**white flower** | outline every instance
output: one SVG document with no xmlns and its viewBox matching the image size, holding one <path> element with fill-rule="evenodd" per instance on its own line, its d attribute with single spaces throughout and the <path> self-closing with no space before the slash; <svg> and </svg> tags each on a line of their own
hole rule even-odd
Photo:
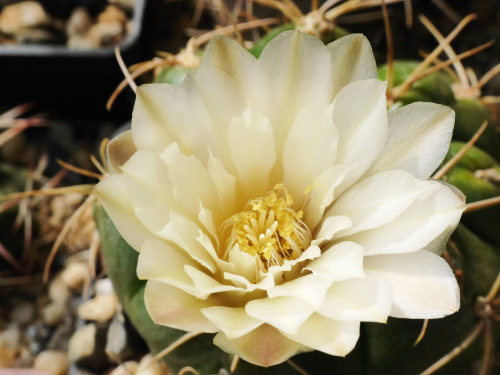
<svg viewBox="0 0 500 375">
<path fill-rule="evenodd" d="M 111 174 L 94 189 L 125 240 L 140 253 L 137 271 L 139 278 L 148 280 L 145 295 L 146 306 L 154 322 L 183 330 L 217 333 L 214 344 L 259 366 L 275 365 L 300 352 L 316 350 L 342 357 L 351 351 L 358 340 L 360 322 L 385 322 L 389 316 L 404 318 L 440 318 L 459 309 L 459 289 L 451 269 L 440 255 L 464 208 L 463 197 L 443 183 L 428 179 L 447 153 L 455 115 L 448 107 L 420 102 L 386 114 L 385 83 L 378 80 L 369 42 L 361 35 L 351 35 L 326 46 L 316 38 L 299 32 L 286 32 L 274 39 L 257 60 L 230 38 L 216 37 L 210 44 L 197 71 L 191 72 L 180 88 L 164 84 L 144 85 L 138 89 L 131 130 L 121 135 L 108 146 Z"/>
</svg>

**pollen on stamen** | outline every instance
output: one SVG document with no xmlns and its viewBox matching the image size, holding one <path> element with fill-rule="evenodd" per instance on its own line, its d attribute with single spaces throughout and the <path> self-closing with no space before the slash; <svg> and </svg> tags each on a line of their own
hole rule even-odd
<svg viewBox="0 0 500 375">
<path fill-rule="evenodd" d="M 297 259 L 309 246 L 311 241 L 311 232 L 301 219 L 303 215 L 302 209 L 297 212 L 293 208 L 293 198 L 281 183 L 275 185 L 274 189 L 266 194 L 266 196 L 249 200 L 243 211 L 233 216 L 224 222 L 221 227 L 221 234 L 226 238 L 223 250 L 223 259 L 227 260 L 230 250 L 235 247 L 239 250 L 256 257 L 256 263 L 259 269 L 262 265 L 266 269 L 272 266 L 282 265 L 287 260 Z"/>
</svg>

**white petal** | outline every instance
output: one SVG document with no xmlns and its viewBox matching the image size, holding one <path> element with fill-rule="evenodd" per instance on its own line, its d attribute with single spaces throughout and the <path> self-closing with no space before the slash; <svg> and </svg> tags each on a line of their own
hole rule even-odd
<svg viewBox="0 0 500 375">
<path fill-rule="evenodd" d="M 333 201 L 337 194 L 337 188 L 344 180 L 351 170 L 355 169 L 356 164 L 351 165 L 347 165 L 336 165 L 326 170 L 314 180 L 311 186 L 310 199 L 306 208 L 304 221 L 311 231 L 315 231 L 316 227 L 322 219 L 326 209 Z"/>
<path fill-rule="evenodd" d="M 259 289 L 264 290 L 268 290 L 272 289 L 275 285 L 274 279 L 272 274 L 267 275 L 258 282 L 251 282 L 245 277 L 235 273 L 225 272 L 223 276 L 227 280 L 231 281 L 235 285 L 239 287 L 244 288 L 249 292 Z M 240 271 L 237 269 L 238 273 Z"/>
<path fill-rule="evenodd" d="M 248 315 L 243 307 L 238 308 L 219 306 L 212 306 L 214 307 L 203 308 L 202 313 L 223 332 L 229 340 L 231 340 L 245 335 L 263 324 L 263 322 Z"/>
<path fill-rule="evenodd" d="M 297 115 L 293 123 L 285 143 L 283 154 L 283 159 L 284 175 L 283 182 L 291 194 L 297 207 L 300 207 L 306 196 L 304 193 L 306 189 L 317 176 L 333 165 L 336 157 L 336 153 L 338 136 L 336 128 L 333 125 L 333 120 L 332 116 L 333 106 L 325 104 L 315 104 L 303 108 Z"/>
<path fill-rule="evenodd" d="M 253 198 L 265 195 L 271 189 L 269 178 L 272 169 L 276 159 L 276 150 L 274 140 L 273 130 L 269 121 L 266 117 L 259 114 L 249 108 L 244 112 L 242 117 L 236 117 L 232 119 L 229 128 L 229 144 L 233 161 L 236 168 L 238 178 L 246 195 Z"/>
<path fill-rule="evenodd" d="M 392 303 L 392 287 L 390 281 L 382 277 L 375 275 L 367 275 L 365 279 L 358 278 L 335 282 L 328 291 L 323 306 L 316 311 L 322 315 L 332 319 L 350 321 L 381 322 L 386 322 L 388 316 L 391 311 Z"/>
<path fill-rule="evenodd" d="M 214 296 L 204 300 L 199 299 L 177 288 L 154 280 L 147 281 L 144 298 L 146 308 L 152 319 L 157 324 L 164 325 L 186 331 L 205 332 L 218 332 L 218 328 L 212 323 L 201 313 L 201 309 L 221 304 Z"/>
<path fill-rule="evenodd" d="M 325 216 L 338 215 L 345 215 L 349 216 L 352 222 L 352 227 L 337 233 L 333 239 L 337 238 L 369 229 L 377 228 L 394 220 L 402 213 L 422 195 L 433 189 L 433 185 L 426 181 L 422 181 L 417 179 L 407 172 L 396 170 L 394 171 L 386 171 L 372 176 L 358 183 L 345 192 L 333 205 L 325 214 Z"/>
<path fill-rule="evenodd" d="M 358 243 L 365 248 L 365 255 L 407 253 L 424 248 L 441 235 L 449 237 L 450 233 L 457 225 L 465 206 L 460 199 L 447 187 L 435 181 L 426 181 L 431 188 L 424 192 L 400 215 L 393 221 L 374 229 L 359 232 L 343 239 Z M 432 247 L 433 251 L 438 253 L 443 250 L 443 241 L 437 241 Z"/>
<path fill-rule="evenodd" d="M 315 275 L 323 277 L 331 282 L 344 280 L 352 278 L 360 278 L 364 277 L 363 264 L 363 248 L 352 242 L 344 241 L 329 248 L 320 256 L 307 265 L 304 269 L 313 272 Z"/>
<path fill-rule="evenodd" d="M 335 106 L 333 116 L 334 124 L 338 130 L 339 136 L 336 164 L 349 164 L 358 163 L 356 169 L 350 174 L 350 178 L 342 183 L 348 186 L 366 171 L 383 149 L 388 137 L 388 123 L 386 105 L 386 81 L 372 80 L 356 81 L 344 87 L 339 93 L 334 102 Z"/>
<path fill-rule="evenodd" d="M 310 349 L 285 337 L 280 331 L 270 325 L 264 324 L 252 331 L 246 335 L 236 339 L 230 340 L 221 332 L 216 335 L 213 343 L 228 353 L 235 354 L 244 360 L 259 366 L 268 367 L 284 362 L 292 356 L 301 352 L 310 351 Z"/>
<path fill-rule="evenodd" d="M 267 293 L 270 298 L 289 296 L 306 302 L 314 308 L 317 308 L 322 305 L 327 290 L 331 285 L 328 279 L 312 274 L 308 275 L 304 275 L 290 281 L 287 281 L 280 285 L 278 285 L 271 289 Z"/>
<path fill-rule="evenodd" d="M 147 240 L 141 249 L 137 266 L 137 275 L 139 279 L 147 279 L 159 281 L 181 289 L 197 297 L 201 296 L 194 286 L 192 279 L 188 276 L 184 269 L 184 265 L 196 265 L 192 259 L 183 254 L 182 250 L 178 251 L 166 244 L 158 240 Z"/>
<path fill-rule="evenodd" d="M 296 334 L 301 324 L 307 320 L 314 310 L 310 305 L 299 299 L 291 297 L 276 297 L 274 298 L 264 298 L 251 301 L 246 304 L 245 309 L 248 315 L 267 323 L 277 328 L 281 331 L 291 334 Z"/>
<path fill-rule="evenodd" d="M 210 154 L 207 165 L 210 175 L 217 190 L 219 201 L 220 209 L 223 217 L 229 218 L 235 213 L 236 203 L 236 177 L 228 173 L 224 167 L 220 159 L 214 158 L 210 152 Z"/>
<path fill-rule="evenodd" d="M 160 232 L 170 219 L 169 214 L 172 209 L 194 220 L 196 216 L 191 213 L 174 197 L 172 184 L 170 181 L 168 171 L 166 165 L 156 151 L 151 151 L 139 150 L 121 167 L 128 188 L 135 213 L 144 226 L 154 233 Z"/>
<path fill-rule="evenodd" d="M 131 247 L 139 251 L 146 239 L 154 237 L 152 233 L 148 231 L 135 215 L 131 200 L 124 176 L 121 174 L 114 174 L 100 181 L 94 188 L 93 192 L 98 198 L 120 234 Z"/>
<path fill-rule="evenodd" d="M 255 81 L 255 89 L 250 93 L 252 97 L 251 103 L 255 105 L 255 109 L 269 117 L 274 128 L 278 155 L 282 155 L 283 145 L 293 120 L 300 109 L 314 103 L 330 103 L 332 88 L 331 56 L 324 44 L 319 39 L 300 32 L 288 31 L 280 34 L 273 39 L 263 51 L 257 62 Z"/>
<path fill-rule="evenodd" d="M 132 132 L 130 129 L 121 133 L 115 137 L 107 144 L 106 148 L 106 152 L 108 164 L 108 169 L 111 174 L 118 173 L 120 172 L 120 167 L 127 162 L 127 161 L 137 150 L 133 140 Z"/>
<path fill-rule="evenodd" d="M 361 34 L 351 34 L 335 41 L 327 45 L 332 57 L 333 85 L 334 89 L 333 96 L 336 96 L 341 89 L 348 84 L 355 81 L 376 78 L 378 77 L 376 64 L 370 44 L 366 37 Z"/>
<path fill-rule="evenodd" d="M 336 233 L 351 227 L 352 223 L 350 219 L 344 215 L 339 216 L 331 216 L 326 218 L 322 223 L 318 233 L 315 237 L 316 238 L 310 243 L 314 245 L 321 246 L 325 242 L 331 240 Z"/>
<path fill-rule="evenodd" d="M 221 283 L 214 279 L 213 275 L 211 276 L 200 270 L 196 267 L 189 265 L 184 266 L 185 271 L 193 281 L 195 287 L 199 293 L 200 298 L 204 299 L 213 294 L 216 293 L 241 290 L 241 288 L 236 287 L 233 285 L 226 285 Z"/>
<path fill-rule="evenodd" d="M 160 234 L 161 237 L 173 243 L 186 252 L 189 256 L 197 261 L 207 269 L 213 273 L 217 271 L 211 255 L 201 243 L 197 239 L 200 233 L 200 229 L 197 225 L 186 218 L 172 211 L 170 213 L 170 221 L 162 231 Z"/>
<path fill-rule="evenodd" d="M 418 102 L 405 106 L 394 111 L 389 114 L 389 137 L 388 144 L 367 173 L 371 174 L 390 169 L 401 169 L 409 172 L 421 179 L 426 179 L 433 173 L 443 160 L 448 150 L 453 130 L 455 114 L 451 108 L 433 103 L 426 103 Z"/>
<path fill-rule="evenodd" d="M 287 337 L 297 342 L 314 349 L 331 355 L 344 357 L 354 348 L 359 337 L 360 326 L 360 322 L 355 322 L 339 321 L 327 318 L 319 314 L 315 313 L 302 325 L 296 335 L 287 335 Z"/>
<path fill-rule="evenodd" d="M 390 280 L 393 286 L 393 306 L 390 315 L 394 317 L 403 318 L 431 319 L 445 316 L 457 311 L 460 306 L 460 294 L 457 282 L 453 273 L 446 261 L 437 255 L 427 251 L 423 250 L 412 253 L 393 255 L 378 255 L 365 258 L 365 271 L 379 275 L 381 275 Z"/>
<path fill-rule="evenodd" d="M 172 183 L 174 196 L 189 210 L 194 214 L 198 214 L 200 202 L 208 209 L 212 211 L 219 206 L 217 191 L 214 185 L 211 177 L 208 171 L 198 158 L 193 155 L 189 156 L 182 153 L 176 143 L 172 143 L 165 151 L 162 156 L 167 165 L 170 179 Z"/>
<path fill-rule="evenodd" d="M 176 124 L 176 117 L 172 107 L 176 100 L 176 98 L 183 89 L 172 85 L 164 84 L 146 84 L 137 88 L 135 103 L 132 116 L 132 132 L 135 144 L 138 149 L 151 150 L 161 152 L 173 141 L 178 139 L 178 130 L 180 124 Z"/>
<path fill-rule="evenodd" d="M 255 57 L 244 48 L 235 40 L 225 36 L 219 35 L 212 38 L 206 49 L 201 62 L 201 67 L 213 67 L 223 71 L 234 79 L 238 83 L 240 87 L 248 92 L 253 70 L 256 63 Z"/>
</svg>

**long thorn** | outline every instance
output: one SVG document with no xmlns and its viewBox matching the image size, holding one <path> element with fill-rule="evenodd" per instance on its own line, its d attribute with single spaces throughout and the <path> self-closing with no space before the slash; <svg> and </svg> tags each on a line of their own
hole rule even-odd
<svg viewBox="0 0 500 375">
<path fill-rule="evenodd" d="M 413 346 L 417 346 L 421 341 L 424 337 L 428 327 L 429 319 L 425 319 L 423 323 L 423 325 L 420 333 L 413 345 Z"/>
<path fill-rule="evenodd" d="M 16 260 L 6 248 L 0 243 L 0 256 L 1 256 L 16 269 L 17 272 L 22 273 L 23 273 L 23 268 L 20 263 Z"/>
<path fill-rule="evenodd" d="M 464 213 L 467 213 L 483 209 L 492 206 L 500 204 L 500 195 L 499 197 L 495 197 L 470 203 L 467 204 Z"/>
<path fill-rule="evenodd" d="M 56 159 L 57 163 L 61 165 L 64 168 L 68 170 L 84 176 L 92 177 L 97 179 L 101 179 L 102 175 L 99 174 L 91 171 L 74 166 L 59 159 Z"/>
<path fill-rule="evenodd" d="M 52 189 L 48 190 L 36 190 L 24 192 L 14 193 L 2 196 L 0 196 L 0 202 L 5 201 L 22 199 L 27 197 L 38 196 L 51 196 L 64 194 L 69 193 L 76 192 L 84 194 L 89 194 L 94 188 L 95 184 L 89 184 L 87 185 L 79 185 L 57 188 Z"/>
<path fill-rule="evenodd" d="M 499 272 L 486 297 L 485 298 L 487 302 L 491 302 L 495 297 L 497 295 L 498 291 L 500 288 L 500 272 Z"/>
<path fill-rule="evenodd" d="M 420 375 L 429 375 L 435 372 L 441 368 L 457 356 L 472 344 L 483 330 L 484 328 L 484 321 L 481 320 L 476 326 L 474 330 L 468 335 L 464 341 L 443 357 L 421 373 Z"/>
<path fill-rule="evenodd" d="M 459 152 L 455 155 L 437 172 L 431 177 L 435 179 L 440 179 L 460 160 L 465 154 L 475 143 L 485 130 L 489 122 L 484 121 L 480 128 L 476 132 L 470 140 L 461 148 Z"/>
<path fill-rule="evenodd" d="M 299 373 L 302 375 L 309 375 L 309 373 L 308 373 L 294 362 L 290 359 L 289 360 L 288 358 L 287 363 Z"/>
<path fill-rule="evenodd" d="M 392 106 L 393 102 L 392 90 L 393 86 L 394 76 L 394 48 L 391 27 L 387 7 L 385 0 L 381 0 L 383 16 L 384 18 L 384 25 L 387 42 L 387 80 L 388 78 L 387 93 L 388 107 Z"/>
<path fill-rule="evenodd" d="M 146 364 L 145 363 L 144 369 L 148 368 L 148 367 L 162 358 L 167 355 L 181 345 L 195 337 L 203 333 L 204 332 L 188 332 L 166 348 L 157 354 Z"/>
<path fill-rule="evenodd" d="M 476 85 L 474 85 L 474 88 L 479 89 L 480 89 L 485 85 L 496 75 L 500 73 L 500 64 L 498 64 L 495 66 L 489 71 L 478 81 Z"/>
<path fill-rule="evenodd" d="M 232 375 L 235 371 L 239 362 L 240 358 L 239 356 L 235 355 L 233 358 L 230 368 L 230 372 Z"/>
<path fill-rule="evenodd" d="M 127 80 L 129 85 L 134 92 L 135 94 L 137 90 L 137 86 L 130 74 L 121 56 L 120 51 L 118 46 L 116 46 L 115 49 L 115 54 L 116 58 L 121 70 Z"/>
</svg>

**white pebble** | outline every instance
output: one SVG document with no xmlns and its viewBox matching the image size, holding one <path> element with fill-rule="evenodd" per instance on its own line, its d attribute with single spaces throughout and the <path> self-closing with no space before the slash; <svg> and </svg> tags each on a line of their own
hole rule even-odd
<svg viewBox="0 0 500 375">
<path fill-rule="evenodd" d="M 79 292 L 81 291 L 86 280 L 89 280 L 90 276 L 89 268 L 87 264 L 80 262 L 74 262 L 68 264 L 61 274 L 61 279 L 67 288 L 71 290 Z"/>
<path fill-rule="evenodd" d="M 137 367 L 138 367 L 138 363 L 134 361 L 127 361 L 113 370 L 110 374 L 111 375 L 136 375 Z"/>
<path fill-rule="evenodd" d="M 42 370 L 46 372 L 51 375 L 64 375 L 68 373 L 69 366 L 69 362 L 67 357 L 67 353 L 63 351 L 53 350 L 47 350 L 42 352 L 35 358 L 34 365 L 34 369 Z"/>
<path fill-rule="evenodd" d="M 113 294 L 107 294 L 103 295 L 99 295 L 92 299 L 87 301 L 78 307 L 78 314 L 82 319 L 92 321 L 100 322 L 104 322 L 108 321 L 113 317 L 116 312 L 118 305 L 118 301 L 117 297 Z"/>
<path fill-rule="evenodd" d="M 43 319 L 44 323 L 48 326 L 54 326 L 58 324 L 63 321 L 66 316 L 68 312 L 67 310 L 67 306 L 58 302 L 54 302 L 47 305 L 43 308 Z"/>
<path fill-rule="evenodd" d="M 88 324 L 76 331 L 72 336 L 68 344 L 68 358 L 71 363 L 73 363 L 83 358 L 88 357 L 93 353 L 95 345 L 96 327 L 94 324 Z"/>
<path fill-rule="evenodd" d="M 136 375 L 161 375 L 164 373 L 163 372 L 160 366 L 157 362 L 150 364 L 152 358 L 154 357 L 150 354 L 148 354 L 142 358 L 140 362 L 137 370 L 135 374 Z M 148 366 L 149 363 L 150 365 Z"/>
<path fill-rule="evenodd" d="M 71 296 L 71 294 L 66 285 L 62 280 L 60 276 L 57 276 L 50 284 L 48 293 L 50 300 L 61 305 L 65 305 L 68 301 Z"/>
<path fill-rule="evenodd" d="M 114 289 L 111 281 L 108 277 L 104 279 L 98 280 L 95 284 L 95 291 L 96 295 L 114 294 Z"/>
</svg>

